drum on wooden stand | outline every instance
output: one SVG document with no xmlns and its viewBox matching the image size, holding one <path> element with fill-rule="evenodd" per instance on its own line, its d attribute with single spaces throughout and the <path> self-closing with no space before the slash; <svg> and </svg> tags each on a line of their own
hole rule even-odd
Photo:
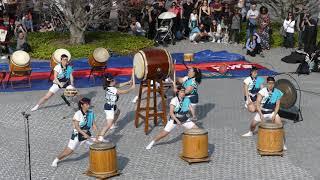
<svg viewBox="0 0 320 180">
<path fill-rule="evenodd" d="M 20 50 L 19 51 L 15 51 L 10 58 L 10 74 L 11 74 L 15 76 L 22 76 L 29 75 L 31 74 L 30 57 L 28 53 L 24 51 Z"/>
<path fill-rule="evenodd" d="M 192 129 L 186 130 L 183 134 L 182 138 L 182 142 L 183 148 L 181 158 L 185 160 L 190 163 L 195 162 L 205 162 L 209 161 L 208 154 L 208 134 L 207 130 L 195 128 L 197 129 Z"/>
<path fill-rule="evenodd" d="M 136 77 L 140 80 L 144 81 L 148 79 L 157 80 L 163 80 L 169 77 L 173 72 L 173 67 L 172 58 L 168 51 L 163 49 L 144 49 L 146 50 L 142 50 L 135 54 L 133 62 L 134 69 Z"/>
<path fill-rule="evenodd" d="M 89 161 L 89 170 L 87 171 L 87 175 L 96 177 L 101 178 L 105 178 L 117 175 L 119 175 L 117 164 L 117 156 L 115 147 L 117 147 L 112 143 L 97 143 L 90 146 Z"/>
<path fill-rule="evenodd" d="M 257 148 L 259 154 L 262 155 L 283 155 L 283 141 L 284 133 L 283 126 L 278 124 L 272 123 L 263 123 L 259 125 L 258 133 Z"/>
<path fill-rule="evenodd" d="M 57 49 L 52 55 L 51 57 L 50 66 L 52 69 L 58 64 L 61 62 L 61 55 L 65 54 L 66 55 L 68 56 L 68 61 L 70 61 L 71 57 L 71 55 L 69 51 L 65 49 Z"/>
<path fill-rule="evenodd" d="M 110 57 L 110 55 L 107 49 L 103 48 L 96 48 L 93 53 L 93 54 L 88 57 L 88 62 L 91 67 L 105 67 L 106 63 Z"/>
</svg>

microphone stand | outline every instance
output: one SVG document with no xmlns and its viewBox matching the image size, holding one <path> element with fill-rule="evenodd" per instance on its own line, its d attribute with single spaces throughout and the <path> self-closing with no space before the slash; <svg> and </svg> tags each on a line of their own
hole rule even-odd
<svg viewBox="0 0 320 180">
<path fill-rule="evenodd" d="M 22 112 L 22 114 L 27 123 L 27 140 L 28 146 L 27 144 L 28 150 L 28 159 L 29 175 L 29 180 L 31 180 L 32 175 L 31 174 L 31 156 L 30 147 L 30 143 L 29 128 L 29 116 L 32 116 L 29 114 L 24 113 L 26 112 Z"/>
</svg>

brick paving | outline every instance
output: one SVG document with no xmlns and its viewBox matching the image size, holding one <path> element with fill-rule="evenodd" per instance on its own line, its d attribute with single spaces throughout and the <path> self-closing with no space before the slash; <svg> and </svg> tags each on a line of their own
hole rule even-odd
<svg viewBox="0 0 320 180">
<path fill-rule="evenodd" d="M 256 150 L 256 136 L 249 138 L 242 138 L 240 135 L 248 130 L 249 120 L 253 115 L 245 111 L 243 107 L 241 88 L 243 79 L 207 79 L 200 85 L 200 103 L 197 110 L 199 119 L 197 124 L 209 131 L 209 153 L 212 158 L 211 162 L 190 165 L 179 158 L 181 147 L 181 135 L 183 131 L 180 127 L 168 137 L 163 140 L 151 150 L 147 151 L 145 147 L 156 134 L 164 127 L 160 125 L 154 128 L 152 123 L 150 124 L 151 132 L 146 136 L 143 131 L 144 125 L 134 128 L 134 119 L 135 105 L 130 102 L 137 92 L 138 88 L 134 92 L 121 96 L 119 102 L 119 107 L 122 113 L 117 123 L 118 128 L 110 132 L 106 137 L 117 145 L 118 161 L 118 166 L 123 174 L 113 179 L 253 179 L 320 179 L 320 173 L 317 169 L 320 165 L 320 133 L 319 129 L 320 125 L 318 112 L 319 96 L 306 93 L 302 94 L 303 98 L 302 102 L 304 121 L 297 123 L 284 119 L 288 150 L 283 157 L 260 157 Z M 55 156 L 65 147 L 71 135 L 72 126 L 71 121 L 76 106 L 67 107 L 59 96 L 55 96 L 38 111 L 31 113 L 30 122 L 30 130 L 32 165 L 32 171 L 33 179 L 92 179 L 83 174 L 88 166 L 88 152 L 85 146 L 78 148 L 75 154 L 60 163 L 58 167 L 53 169 L 50 165 Z M 30 91 L 32 92 L 9 93 L 0 93 L 0 107 L 2 111 L 0 119 L 0 140 L 1 144 L 0 179 L 25 179 L 28 172 L 25 162 L 25 140 L 24 121 L 21 114 L 22 111 L 28 111 L 46 91 Z M 280 49 L 274 49 L 266 54 L 266 58 L 247 58 L 252 61 L 269 63 L 264 65 L 270 68 L 274 66 L 278 72 L 285 72 L 294 71 L 297 65 L 290 65 L 279 62 L 282 56 L 290 53 L 290 50 Z M 194 52 L 205 49 L 220 50 L 226 49 L 231 52 L 242 53 L 241 46 L 205 43 L 192 46 L 193 50 L 188 50 L 191 44 L 185 41 L 166 48 L 171 52 Z M 86 89 L 80 89 L 80 93 L 91 98 L 97 115 L 97 122 L 100 126 L 104 120 L 103 103 L 103 91 L 100 86 Z M 310 90 L 320 92 L 319 74 L 312 74 L 308 76 L 295 76 L 304 90 Z"/>
</svg>

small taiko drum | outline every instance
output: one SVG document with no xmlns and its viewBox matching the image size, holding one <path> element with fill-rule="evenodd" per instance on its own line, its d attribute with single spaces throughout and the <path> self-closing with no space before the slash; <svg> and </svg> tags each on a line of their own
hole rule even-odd
<svg viewBox="0 0 320 180">
<path fill-rule="evenodd" d="M 70 61 L 71 57 L 71 55 L 69 51 L 65 49 L 57 49 L 52 55 L 51 57 L 50 66 L 52 69 L 58 64 L 61 62 L 61 55 L 65 54 L 66 55 L 68 56 L 68 61 Z"/>
<path fill-rule="evenodd" d="M 110 57 L 110 55 L 107 49 L 103 48 L 96 48 L 93 53 L 93 54 L 88 57 L 88 62 L 91 67 L 103 67 L 105 66 L 107 61 Z"/>
<path fill-rule="evenodd" d="M 194 54 L 192 53 L 185 53 L 184 56 L 184 61 L 193 61 Z"/>
<path fill-rule="evenodd" d="M 143 81 L 149 79 L 163 80 L 167 78 L 171 75 L 173 71 L 172 62 L 172 58 L 170 54 L 166 50 L 162 49 L 144 49 L 146 50 L 142 50 L 135 54 L 133 62 L 134 70 L 135 74 L 138 79 Z"/>
<path fill-rule="evenodd" d="M 283 126 L 278 124 L 272 123 L 263 123 L 259 125 L 258 133 L 257 148 L 259 153 L 265 153 L 263 154 L 270 153 L 270 154 L 275 153 L 282 152 L 283 150 L 283 139 L 284 133 Z"/>
<path fill-rule="evenodd" d="M 87 172 L 93 176 L 106 175 L 106 176 L 114 174 L 115 176 L 118 172 L 117 165 L 117 158 L 115 146 L 113 143 L 95 143 L 97 144 L 93 144 L 90 146 L 89 161 L 90 165 L 89 166 L 89 172 Z"/>
<path fill-rule="evenodd" d="M 77 88 L 76 90 L 73 86 L 69 85 L 70 86 L 67 86 L 64 92 L 64 95 L 68 97 L 73 97 L 77 95 L 78 93 Z"/>
<path fill-rule="evenodd" d="M 29 54 L 27 52 L 20 50 L 19 51 L 15 51 L 10 58 L 10 70 L 11 74 L 14 74 L 18 76 L 23 76 L 31 73 L 30 58 Z"/>
<path fill-rule="evenodd" d="M 183 134 L 182 140 L 183 146 L 182 156 L 186 158 L 195 159 L 199 159 L 208 157 L 208 133 L 206 130 L 198 128 L 194 128 L 196 129 L 190 129 L 185 131 Z"/>
</svg>

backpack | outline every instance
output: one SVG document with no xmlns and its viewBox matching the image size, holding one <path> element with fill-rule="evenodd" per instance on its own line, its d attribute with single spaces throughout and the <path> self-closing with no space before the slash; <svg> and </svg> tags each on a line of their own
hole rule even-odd
<svg viewBox="0 0 320 180">
<path fill-rule="evenodd" d="M 310 72 L 309 65 L 306 61 L 303 61 L 298 67 L 296 71 L 296 72 L 299 76 L 301 74 L 305 74 L 309 75 Z"/>
</svg>

